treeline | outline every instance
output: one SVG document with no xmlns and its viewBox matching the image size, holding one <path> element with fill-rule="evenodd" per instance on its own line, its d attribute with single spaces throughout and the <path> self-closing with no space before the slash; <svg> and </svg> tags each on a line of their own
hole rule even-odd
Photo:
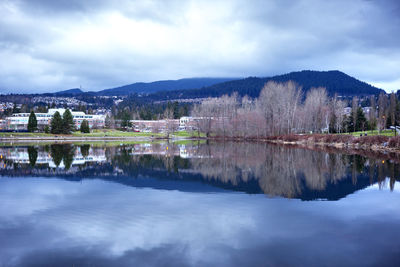
<svg viewBox="0 0 400 267">
<path fill-rule="evenodd" d="M 190 113 L 191 105 L 187 103 L 180 103 L 176 101 L 172 102 L 154 103 L 150 103 L 146 102 L 139 98 L 134 94 L 126 99 L 117 106 L 113 106 L 111 110 L 111 118 L 109 115 L 106 119 L 106 127 L 112 128 L 115 127 L 115 121 L 119 121 L 121 127 L 130 127 L 130 120 L 148 120 L 171 119 L 178 119 L 183 116 L 188 116 Z"/>
<path fill-rule="evenodd" d="M 197 123 L 198 128 L 208 136 L 212 134 L 219 136 L 244 137 L 253 137 L 272 136 L 296 133 L 339 133 L 373 129 L 381 130 L 393 125 L 400 125 L 400 107 L 399 102 L 395 94 L 387 95 L 381 93 L 376 101 L 375 96 L 370 96 L 371 108 L 367 118 L 359 104 L 358 97 L 353 97 L 350 114 L 346 114 L 345 109 L 349 104 L 336 96 L 330 97 L 324 87 L 310 88 L 305 95 L 301 87 L 292 81 L 281 83 L 270 81 L 263 88 L 257 98 L 251 98 L 247 96 L 241 97 L 236 93 L 216 98 L 208 98 L 200 104 L 193 106 L 192 115 L 198 118 Z"/>
</svg>

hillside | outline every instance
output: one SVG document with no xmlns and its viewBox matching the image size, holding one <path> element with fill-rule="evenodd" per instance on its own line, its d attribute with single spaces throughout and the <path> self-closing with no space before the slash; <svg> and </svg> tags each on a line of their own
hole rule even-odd
<svg viewBox="0 0 400 267">
<path fill-rule="evenodd" d="M 74 89 L 71 89 L 60 91 L 53 94 L 59 96 L 62 95 L 78 95 L 83 93 L 83 91 L 81 89 L 77 88 L 72 88 Z"/>
<path fill-rule="evenodd" d="M 384 91 L 352 77 L 340 71 L 307 71 L 293 72 L 287 74 L 265 78 L 250 77 L 244 79 L 229 81 L 198 89 L 190 90 L 178 90 L 167 92 L 158 92 L 150 96 L 154 99 L 179 99 L 192 98 L 215 97 L 234 92 L 238 92 L 241 96 L 248 95 L 252 97 L 257 97 L 266 82 L 271 81 L 283 82 L 291 80 L 302 86 L 304 92 L 306 92 L 313 87 L 325 87 L 330 95 L 334 95 L 336 93 L 342 96 L 365 95 L 376 95 Z"/>
<path fill-rule="evenodd" d="M 235 78 L 185 78 L 187 79 L 157 81 L 148 83 L 140 82 L 119 87 L 108 89 L 102 90 L 95 93 L 98 95 L 127 95 L 135 93 L 141 94 L 140 93 L 145 94 L 154 93 L 160 91 L 182 90 L 189 89 L 196 89 L 204 87 L 210 86 L 232 80 Z"/>
</svg>

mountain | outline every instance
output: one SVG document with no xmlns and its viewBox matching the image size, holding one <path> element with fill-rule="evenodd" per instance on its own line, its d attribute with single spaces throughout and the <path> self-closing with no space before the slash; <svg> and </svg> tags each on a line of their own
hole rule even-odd
<svg viewBox="0 0 400 267">
<path fill-rule="evenodd" d="M 285 82 L 290 80 L 294 81 L 302 87 L 305 94 L 311 87 L 325 87 L 330 95 L 337 94 L 341 96 L 368 95 L 376 95 L 384 91 L 368 84 L 337 70 L 329 71 L 314 71 L 306 70 L 304 71 L 296 72 L 265 78 L 251 77 L 243 79 L 224 82 L 199 89 L 187 90 L 178 90 L 166 92 L 160 91 L 150 96 L 154 99 L 163 100 L 170 99 L 200 98 L 207 97 L 217 97 L 226 94 L 230 94 L 237 91 L 241 96 L 247 95 L 253 97 L 258 97 L 261 90 L 267 81 Z"/>
<path fill-rule="evenodd" d="M 81 89 L 77 88 L 72 88 L 74 89 L 70 89 L 61 91 L 54 93 L 54 94 L 58 96 L 63 95 L 78 95 L 83 93 L 83 91 Z"/>
<path fill-rule="evenodd" d="M 196 89 L 209 86 L 220 83 L 228 81 L 235 79 L 236 78 L 185 78 L 187 79 L 157 81 L 148 83 L 140 82 L 114 88 L 102 90 L 95 93 L 98 95 L 128 95 L 134 93 L 154 93 L 160 91 L 182 90 L 191 89 Z"/>
</svg>

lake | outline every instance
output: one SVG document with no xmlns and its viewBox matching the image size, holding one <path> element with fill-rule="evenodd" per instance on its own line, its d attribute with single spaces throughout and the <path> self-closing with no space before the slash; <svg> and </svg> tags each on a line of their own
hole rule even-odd
<svg viewBox="0 0 400 267">
<path fill-rule="evenodd" d="M 357 155 L 352 153 L 252 143 L 211 143 L 186 141 L 175 143 L 147 143 L 131 144 L 115 143 L 26 145 L 4 144 L 0 149 L 0 266 L 400 266 L 400 166 L 396 157 L 384 154 Z"/>
</svg>

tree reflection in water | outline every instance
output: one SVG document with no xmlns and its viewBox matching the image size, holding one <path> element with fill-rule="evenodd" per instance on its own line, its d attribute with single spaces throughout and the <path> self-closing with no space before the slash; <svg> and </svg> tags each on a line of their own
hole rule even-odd
<svg viewBox="0 0 400 267">
<path fill-rule="evenodd" d="M 301 148 L 264 144 L 230 143 L 219 143 L 199 147 L 200 153 L 208 156 L 204 158 L 191 160 L 192 168 L 198 171 L 207 179 L 220 181 L 234 185 L 254 179 L 258 182 L 264 193 L 274 196 L 294 197 L 301 195 L 305 189 L 320 191 L 325 190 L 328 184 L 335 185 L 340 181 L 347 180 L 350 174 L 353 185 L 357 185 L 357 176 L 369 176 L 371 182 L 378 181 L 381 187 L 388 176 L 390 180 L 390 187 L 393 191 L 394 181 L 399 180 L 400 170 L 399 165 L 389 161 L 382 161 L 357 155 L 350 155 L 320 151 L 314 151 Z"/>
<path fill-rule="evenodd" d="M 62 160 L 66 170 L 69 170 L 72 164 L 74 158 L 75 146 L 67 144 L 54 144 L 50 146 L 50 152 L 52 159 L 57 168 L 60 164 Z"/>
<path fill-rule="evenodd" d="M 35 165 L 37 160 L 38 154 L 38 153 L 37 149 L 33 146 L 29 146 L 27 150 L 28 151 L 29 161 L 30 164 L 33 168 Z"/>
<path fill-rule="evenodd" d="M 8 155 L 6 161 L 10 161 L 14 154 L 15 161 L 12 169 L 0 170 L 1 174 L 10 175 L 10 172 L 27 171 L 31 168 L 39 168 L 48 161 L 42 158 L 51 156 L 54 166 L 58 166 L 57 174 L 61 174 L 65 171 L 72 175 L 77 175 L 81 177 L 110 177 L 121 176 L 133 178 L 147 176 L 163 179 L 201 180 L 213 185 L 235 190 L 253 193 L 262 192 L 271 196 L 281 196 L 289 198 L 301 197 L 305 199 L 324 198 L 333 199 L 342 197 L 348 194 L 377 182 L 381 188 L 388 186 L 392 190 L 399 179 L 400 171 L 400 165 L 394 160 L 386 159 L 382 160 L 380 156 L 368 155 L 368 157 L 355 154 L 347 154 L 326 150 L 314 150 L 285 146 L 272 145 L 263 143 L 225 142 L 218 142 L 207 144 L 194 143 L 182 145 L 168 143 L 159 143 L 112 146 L 103 147 L 99 146 L 81 145 L 78 150 L 75 145 L 63 144 L 56 144 L 48 146 L 13 148 L 1 148 L 3 155 Z M 18 163 L 21 153 L 26 153 L 29 158 L 29 164 L 25 170 L 23 164 Z M 39 175 L 46 175 L 43 167 Z M 71 169 L 72 164 L 80 167 Z M 48 175 L 55 175 L 52 171 Z"/>
</svg>

